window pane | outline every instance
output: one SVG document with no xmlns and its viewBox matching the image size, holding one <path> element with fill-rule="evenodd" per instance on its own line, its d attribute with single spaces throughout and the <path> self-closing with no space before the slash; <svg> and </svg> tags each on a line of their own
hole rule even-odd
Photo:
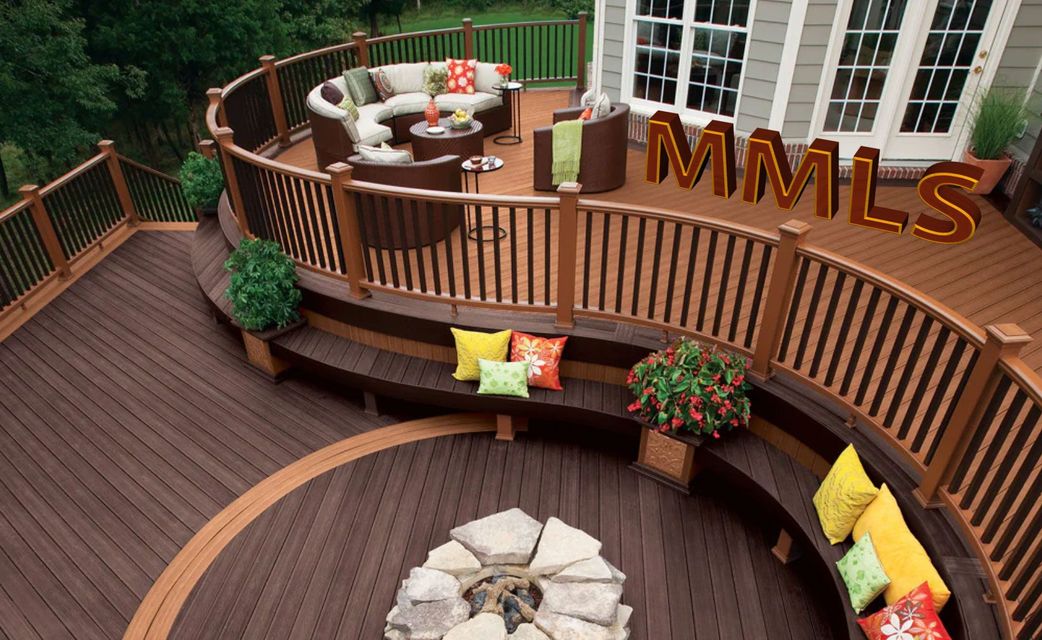
<svg viewBox="0 0 1042 640">
<path fill-rule="evenodd" d="M 679 20 L 683 18 L 684 0 L 638 0 L 636 11 L 637 15 L 664 18 L 675 19 Z"/>
<path fill-rule="evenodd" d="M 840 132 L 870 132 L 874 124 L 878 103 L 882 96 L 907 0 L 854 0 L 834 81 L 829 108 L 826 115 L 825 130 Z"/>
<path fill-rule="evenodd" d="M 680 57 L 678 52 L 681 47 L 682 27 L 678 24 L 669 24 L 639 20 L 636 25 L 637 31 L 634 67 L 633 97 L 658 102 L 671 103 L 675 102 Z"/>
<path fill-rule="evenodd" d="M 946 0 L 939 3 L 932 20 L 926 46 L 919 62 L 916 78 L 902 121 L 901 131 L 907 133 L 947 133 L 951 128 L 983 31 L 993 0 Z"/>
</svg>

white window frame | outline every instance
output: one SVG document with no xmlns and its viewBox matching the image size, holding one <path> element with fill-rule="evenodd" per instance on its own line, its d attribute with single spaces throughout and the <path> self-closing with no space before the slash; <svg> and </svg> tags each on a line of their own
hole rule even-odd
<svg viewBox="0 0 1042 640">
<path fill-rule="evenodd" d="M 735 123 L 741 111 L 741 101 L 752 41 L 752 34 L 758 0 L 750 0 L 746 27 L 733 27 L 729 25 L 718 25 L 694 21 L 696 0 L 685 0 L 683 16 L 681 23 L 668 19 L 636 15 L 637 0 L 627 0 L 625 16 L 621 90 L 621 100 L 628 103 L 634 112 L 647 115 L 663 109 L 679 113 L 684 123 L 703 127 L 713 120 Z M 686 108 L 689 87 L 695 29 L 700 26 L 722 31 L 743 32 L 747 35 L 742 61 L 742 69 L 737 89 L 734 116 Z M 633 97 L 634 69 L 637 45 L 637 20 L 682 26 L 682 45 L 679 51 L 680 67 L 678 74 L 676 100 L 673 104 L 659 102 Z"/>
</svg>

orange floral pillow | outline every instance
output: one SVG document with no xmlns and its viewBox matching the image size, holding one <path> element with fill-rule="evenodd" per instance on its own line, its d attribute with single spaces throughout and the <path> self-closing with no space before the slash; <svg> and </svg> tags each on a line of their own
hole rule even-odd
<svg viewBox="0 0 1042 640">
<path fill-rule="evenodd" d="M 530 365 L 528 380 L 530 386 L 556 390 L 563 390 L 560 382 L 560 362 L 567 337 L 553 338 L 544 338 L 514 331 L 511 338 L 510 361 L 515 362 L 527 361 Z"/>
<path fill-rule="evenodd" d="M 857 620 L 869 640 L 952 640 L 942 624 L 934 608 L 932 595 L 928 583 L 924 583 L 892 605 L 885 607 L 873 615 Z"/>
<path fill-rule="evenodd" d="M 465 60 L 460 60 L 447 58 L 446 62 L 448 70 L 448 76 L 446 85 L 449 93 L 462 94 L 475 94 L 475 89 L 476 67 L 477 59 Z"/>
</svg>

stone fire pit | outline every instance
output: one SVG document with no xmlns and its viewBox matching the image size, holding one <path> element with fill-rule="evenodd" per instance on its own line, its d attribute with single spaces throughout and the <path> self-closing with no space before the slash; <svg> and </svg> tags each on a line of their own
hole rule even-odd
<svg viewBox="0 0 1042 640">
<path fill-rule="evenodd" d="M 425 565 L 413 568 L 397 593 L 396 603 L 387 616 L 384 640 L 627 640 L 632 609 L 620 603 L 625 576 L 600 556 L 601 542 L 553 517 L 544 525 L 516 508 L 464 524 L 450 531 L 451 541 L 429 552 Z"/>
</svg>

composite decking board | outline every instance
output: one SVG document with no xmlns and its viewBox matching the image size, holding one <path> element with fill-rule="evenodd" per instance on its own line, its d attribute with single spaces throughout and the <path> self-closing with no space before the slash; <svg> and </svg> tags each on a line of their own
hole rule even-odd
<svg viewBox="0 0 1042 640">
<path fill-rule="evenodd" d="M 572 457 L 583 460 L 573 480 L 581 503 L 596 494 L 597 519 L 583 528 L 606 543 L 601 552 L 627 575 L 623 601 L 637 608 L 631 621 L 635 640 L 701 640 L 717 638 L 829 638 L 820 608 L 797 591 L 816 592 L 816 587 L 792 567 L 779 564 L 771 555 L 764 528 L 748 516 L 729 510 L 727 494 L 716 489 L 686 497 L 628 470 L 628 456 L 612 449 L 589 451 L 588 445 L 573 444 L 540 435 L 539 439 L 495 442 L 487 436 L 455 436 L 405 445 L 357 460 L 311 481 L 309 485 L 325 484 L 319 491 L 302 486 L 283 500 L 289 510 L 309 515 L 294 520 L 277 513 L 278 504 L 242 532 L 207 571 L 225 579 L 200 581 L 175 625 L 172 638 L 251 637 L 258 638 L 379 637 L 396 589 L 411 567 L 423 564 L 427 550 L 448 540 L 448 530 L 463 521 L 515 505 L 529 479 L 541 489 L 550 478 L 570 471 L 559 462 Z M 706 563 L 712 558 L 716 571 L 730 576 L 734 572 L 728 548 L 740 544 L 747 577 L 754 570 L 757 583 L 729 596 L 730 609 L 712 609 L 713 602 L 695 599 L 695 593 L 716 593 L 723 587 L 691 560 L 696 549 Z M 493 464 L 521 460 L 521 478 L 504 470 L 495 484 L 495 498 L 481 510 L 458 519 L 446 516 L 464 495 L 482 491 L 472 475 L 459 471 L 480 468 L 483 479 Z M 747 600 L 770 596 L 775 599 L 773 613 L 799 605 L 799 616 L 768 618 L 767 609 L 749 608 Z M 740 617 L 761 616 L 752 628 L 769 630 L 769 636 L 744 635 Z M 276 548 L 276 557 L 260 562 L 249 555 L 265 546 Z M 731 636 L 717 632 L 715 617 L 728 617 L 735 631 Z M 540 472 L 530 479 L 525 473 L 533 456 L 542 459 Z M 701 529 L 708 518 L 721 536 L 702 536 Z M 635 510 L 629 512 L 616 487 L 633 496 Z M 620 544 L 622 537 L 638 542 L 629 558 Z M 659 556 L 653 559 L 640 548 L 642 538 Z M 583 516 L 574 514 L 565 521 L 577 525 Z M 619 533 L 602 530 L 602 522 Z"/>
<path fill-rule="evenodd" d="M 13 638 L 119 637 L 148 587 L 191 535 L 230 501 L 268 473 L 321 446 L 394 420 L 364 415 L 358 404 L 309 383 L 289 379 L 277 387 L 244 365 L 241 342 L 216 326 L 192 275 L 189 233 L 138 233 L 0 345 L 0 503 L 4 504 L 3 527 L 12 542 L 0 560 L 0 597 L 22 612 L 19 616 L 0 615 L 0 634 Z M 214 242 L 207 253 L 215 282 L 227 277 L 219 267 L 222 245 Z"/>
</svg>

